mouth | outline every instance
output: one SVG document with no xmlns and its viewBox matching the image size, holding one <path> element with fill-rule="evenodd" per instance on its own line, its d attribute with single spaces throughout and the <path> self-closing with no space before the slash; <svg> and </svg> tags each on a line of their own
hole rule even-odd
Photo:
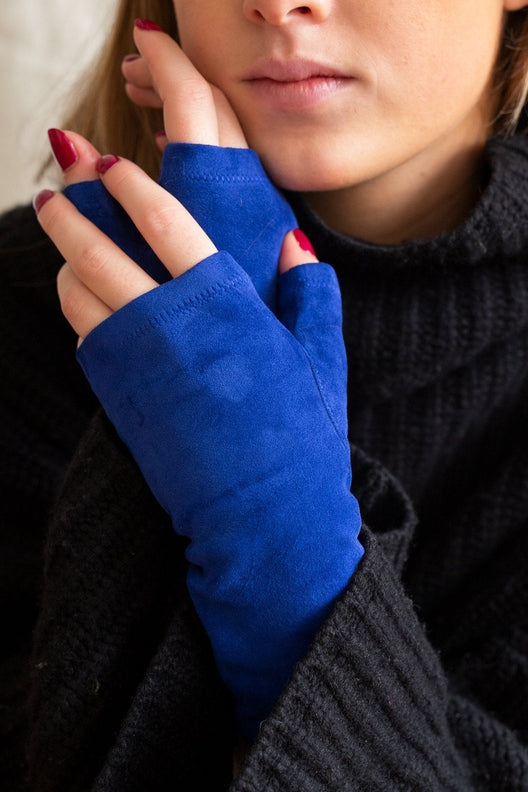
<svg viewBox="0 0 528 792">
<path fill-rule="evenodd" d="M 262 62 L 251 69 L 241 79 L 260 100 L 276 109 L 294 111 L 308 108 L 329 98 L 349 85 L 355 79 L 332 66 L 304 59 L 297 59 L 288 61 L 270 60 Z"/>
<path fill-rule="evenodd" d="M 286 61 L 282 61 L 270 59 L 266 61 L 262 62 L 251 69 L 244 75 L 243 79 L 247 81 L 269 80 L 277 82 L 300 82 L 316 78 L 345 78 L 344 73 L 332 66 L 323 64 L 308 60 L 300 59 L 295 59 Z"/>
</svg>

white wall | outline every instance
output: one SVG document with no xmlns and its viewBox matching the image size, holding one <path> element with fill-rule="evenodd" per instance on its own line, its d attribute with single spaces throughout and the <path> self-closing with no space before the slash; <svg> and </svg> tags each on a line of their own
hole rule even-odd
<svg viewBox="0 0 528 792">
<path fill-rule="evenodd" d="M 65 105 L 64 97 L 81 71 L 90 61 L 111 23 L 115 6 L 114 0 L 0 0 L 0 211 L 18 203 L 29 201 L 42 184 L 37 184 L 36 175 L 40 164 L 49 152 L 46 130 L 50 127 L 59 126 Z"/>
</svg>

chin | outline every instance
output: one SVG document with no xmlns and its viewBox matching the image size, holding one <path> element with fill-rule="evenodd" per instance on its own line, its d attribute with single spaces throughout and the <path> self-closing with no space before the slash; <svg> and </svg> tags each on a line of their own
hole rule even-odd
<svg viewBox="0 0 528 792">
<path fill-rule="evenodd" d="M 300 162 L 282 157 L 278 158 L 274 156 L 269 157 L 262 153 L 258 152 L 265 169 L 273 183 L 278 187 L 285 190 L 296 192 L 325 192 L 343 189 L 351 184 L 350 179 L 344 177 L 343 168 L 333 167 L 328 167 L 328 164 L 314 158 Z"/>
</svg>

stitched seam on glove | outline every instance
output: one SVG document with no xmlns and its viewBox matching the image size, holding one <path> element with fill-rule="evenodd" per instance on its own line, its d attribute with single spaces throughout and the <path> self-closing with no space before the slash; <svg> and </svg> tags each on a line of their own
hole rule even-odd
<svg viewBox="0 0 528 792">
<path fill-rule="evenodd" d="M 182 314 L 190 314 L 206 303 L 214 299 L 220 294 L 224 293 L 231 290 L 235 291 L 240 284 L 245 282 L 244 277 L 238 277 L 225 282 L 219 282 L 213 285 L 203 292 L 199 293 L 192 298 L 188 298 L 182 302 L 164 310 L 155 315 L 150 317 L 142 324 L 136 327 L 125 336 L 125 340 L 136 338 L 147 333 L 153 328 L 168 321 L 174 316 Z"/>
</svg>

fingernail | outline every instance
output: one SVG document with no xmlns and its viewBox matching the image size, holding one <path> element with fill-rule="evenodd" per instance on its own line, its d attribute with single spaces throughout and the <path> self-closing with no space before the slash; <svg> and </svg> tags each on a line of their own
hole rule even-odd
<svg viewBox="0 0 528 792">
<path fill-rule="evenodd" d="M 48 130 L 48 136 L 53 154 L 58 164 L 63 171 L 67 170 L 78 161 L 78 156 L 75 148 L 73 144 L 67 136 L 62 130 L 53 128 Z"/>
<path fill-rule="evenodd" d="M 161 31 L 162 33 L 162 28 L 155 23 L 149 20 L 140 18 L 135 20 L 135 26 L 140 29 L 143 30 Z"/>
<path fill-rule="evenodd" d="M 123 59 L 123 62 L 131 62 L 137 60 L 141 57 L 140 55 L 136 53 L 126 55 Z"/>
<path fill-rule="evenodd" d="M 120 160 L 120 158 L 112 154 L 108 154 L 101 157 L 96 164 L 95 168 L 98 173 L 104 174 Z"/>
<path fill-rule="evenodd" d="M 157 138 L 166 137 L 166 131 L 163 129 L 156 131 L 155 133 L 155 137 Z"/>
<path fill-rule="evenodd" d="M 293 232 L 295 238 L 301 249 L 310 253 L 316 256 L 313 246 L 308 238 L 301 229 L 297 228 Z"/>
<path fill-rule="evenodd" d="M 49 189 L 45 189 L 40 192 L 34 197 L 33 202 L 33 206 L 35 210 L 38 214 L 46 202 L 52 198 L 55 194 L 55 192 Z"/>
</svg>

